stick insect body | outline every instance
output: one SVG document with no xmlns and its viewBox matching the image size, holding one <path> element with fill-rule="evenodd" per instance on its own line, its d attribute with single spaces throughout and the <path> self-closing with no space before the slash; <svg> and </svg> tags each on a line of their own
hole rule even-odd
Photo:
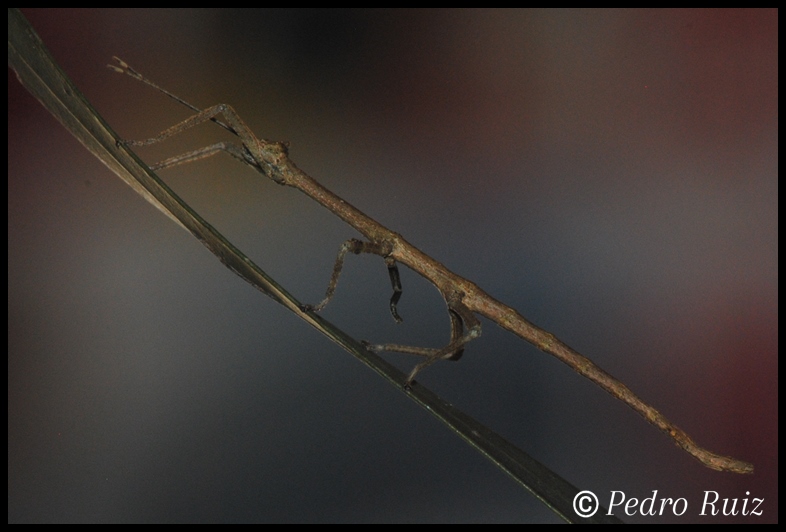
<svg viewBox="0 0 786 532">
<path fill-rule="evenodd" d="M 163 89 L 144 77 L 120 59 L 116 58 L 119 66 L 109 65 L 113 69 L 151 85 L 198 113 L 148 140 L 125 142 L 133 147 L 156 143 L 206 121 L 213 121 L 237 136 L 243 145 L 223 142 L 164 160 L 151 168 L 157 170 L 201 159 L 224 151 L 279 184 L 296 188 L 322 205 L 361 233 L 367 240 L 350 239 L 341 246 L 325 298 L 317 305 L 304 305 L 302 310 L 317 312 L 323 309 L 333 296 L 346 254 L 370 253 L 384 257 L 394 291 L 389 306 L 395 321 L 402 321 L 395 307 L 402 293 L 397 264 L 402 263 L 425 278 L 435 286 L 446 302 L 451 324 L 450 343 L 439 349 L 388 344 L 366 345 L 372 351 L 396 351 L 426 357 L 408 374 L 407 383 L 410 387 L 419 371 L 442 359 L 458 360 L 468 342 L 481 335 L 481 324 L 476 314 L 486 317 L 545 352 L 554 356 L 626 404 L 674 440 L 676 444 L 712 469 L 742 473 L 753 473 L 753 465 L 711 452 L 699 446 L 682 430 L 669 421 L 657 410 L 639 398 L 624 384 L 550 333 L 532 324 L 514 309 L 496 300 L 472 282 L 457 275 L 409 243 L 399 234 L 383 226 L 323 186 L 299 169 L 288 157 L 286 144 L 257 138 L 229 105 L 220 104 L 201 110 Z"/>
</svg>

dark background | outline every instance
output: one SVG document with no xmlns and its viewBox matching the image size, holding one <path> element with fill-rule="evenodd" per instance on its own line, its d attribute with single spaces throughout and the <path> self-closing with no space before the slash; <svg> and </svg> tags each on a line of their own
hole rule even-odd
<svg viewBox="0 0 786 532">
<path fill-rule="evenodd" d="M 460 363 L 438 363 L 418 380 L 504 435 L 582 489 L 594 490 L 606 505 L 612 489 L 633 497 L 685 497 L 689 506 L 684 516 L 619 516 L 631 522 L 774 522 L 778 520 L 777 10 L 579 11 L 243 11 L 51 10 L 23 10 L 61 65 L 110 124 L 125 138 L 146 138 L 189 115 L 161 94 L 103 67 L 114 54 L 197 106 L 229 102 L 260 137 L 290 141 L 292 160 L 326 186 L 596 361 L 711 450 L 754 462 L 753 477 L 709 471 L 621 404 L 562 364 L 486 321 L 482 338 L 471 343 Z M 9 69 L 8 522 L 295 521 L 559 521 L 546 508 L 412 402 L 322 336 L 232 274 L 196 241 L 136 195 L 73 139 L 19 84 Z M 303 302 L 321 300 L 338 246 L 357 233 L 300 193 L 274 185 L 225 156 L 162 172 L 170 186 Z M 403 271 L 402 325 L 396 326 L 386 309 L 390 284 L 381 258 L 352 256 L 336 297 L 323 314 L 359 339 L 437 346 L 448 339 L 448 319 L 436 290 L 409 271 Z M 707 489 L 727 498 L 764 498 L 761 517 L 699 516 Z M 207 125 L 139 154 L 150 162 L 227 137 Z M 390 356 L 405 371 L 416 361 Z"/>
</svg>

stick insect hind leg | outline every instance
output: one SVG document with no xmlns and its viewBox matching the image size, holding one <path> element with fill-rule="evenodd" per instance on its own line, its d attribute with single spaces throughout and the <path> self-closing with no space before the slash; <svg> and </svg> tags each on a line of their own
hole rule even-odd
<svg viewBox="0 0 786 532">
<path fill-rule="evenodd" d="M 416 376 L 422 370 L 440 360 L 459 360 L 463 354 L 464 346 L 470 341 L 481 335 L 481 324 L 478 318 L 461 302 L 462 294 L 454 292 L 448 295 L 443 294 L 448 307 L 448 311 L 451 322 L 451 338 L 448 344 L 440 349 L 416 347 L 391 344 L 369 345 L 370 349 L 376 352 L 381 351 L 389 351 L 406 353 L 426 357 L 424 361 L 416 365 L 409 374 L 406 381 L 406 388 L 410 387 Z"/>
</svg>

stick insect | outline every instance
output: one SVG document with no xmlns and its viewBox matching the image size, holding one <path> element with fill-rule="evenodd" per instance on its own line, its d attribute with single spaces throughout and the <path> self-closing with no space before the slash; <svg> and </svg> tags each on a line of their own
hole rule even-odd
<svg viewBox="0 0 786 532">
<path fill-rule="evenodd" d="M 225 152 L 280 185 L 296 188 L 329 210 L 363 235 L 367 240 L 350 239 L 340 247 L 324 300 L 315 305 L 303 305 L 302 311 L 320 312 L 334 295 L 346 254 L 370 253 L 382 257 L 387 266 L 393 290 L 389 308 L 393 318 L 400 323 L 397 305 L 402 293 L 398 263 L 405 265 L 432 283 L 442 296 L 447 306 L 451 326 L 450 341 L 442 348 L 417 347 L 392 344 L 366 344 L 367 348 L 376 352 L 393 351 L 422 356 L 424 360 L 416 365 L 408 375 L 407 385 L 412 387 L 415 378 L 422 370 L 440 360 L 457 360 L 462 354 L 466 344 L 481 335 L 481 324 L 477 315 L 483 316 L 560 360 L 630 407 L 674 440 L 678 446 L 712 469 L 740 473 L 753 473 L 753 464 L 714 453 L 697 445 L 688 434 L 668 420 L 656 409 L 642 400 L 625 385 L 587 358 L 564 343 L 551 333 L 532 324 L 514 309 L 493 298 L 474 283 L 455 274 L 408 242 L 399 234 L 385 227 L 326 188 L 298 168 L 289 158 L 286 144 L 257 138 L 230 105 L 220 104 L 201 110 L 150 81 L 116 56 L 117 65 L 108 65 L 111 69 L 128 75 L 149 85 L 196 112 L 193 116 L 165 130 L 155 137 L 139 141 L 124 141 L 129 146 L 145 146 L 157 143 L 206 121 L 212 121 L 239 138 L 240 144 L 222 142 L 167 159 L 152 166 L 153 170 L 165 169 Z"/>
</svg>

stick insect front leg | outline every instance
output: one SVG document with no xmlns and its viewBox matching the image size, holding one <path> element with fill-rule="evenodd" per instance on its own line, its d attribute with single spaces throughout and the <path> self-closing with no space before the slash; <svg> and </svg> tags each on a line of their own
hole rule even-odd
<svg viewBox="0 0 786 532">
<path fill-rule="evenodd" d="M 157 137 L 139 141 L 124 141 L 129 146 L 148 146 L 165 140 L 175 135 L 200 124 L 212 120 L 218 115 L 222 115 L 231 128 L 230 130 L 240 138 L 242 145 L 226 142 L 219 143 L 170 158 L 153 165 L 151 169 L 162 169 L 206 158 L 223 151 L 246 164 L 280 184 L 286 184 L 284 179 L 276 169 L 274 165 L 286 151 L 286 146 L 282 143 L 261 140 L 256 137 L 240 118 L 233 108 L 225 104 L 218 104 L 200 112 L 160 133 Z"/>
<path fill-rule="evenodd" d="M 383 257 L 387 265 L 393 291 L 390 301 L 390 310 L 393 317 L 399 324 L 402 320 L 396 308 L 402 293 L 399 271 L 395 260 L 392 256 L 395 246 L 392 240 L 393 233 L 365 215 L 300 171 L 290 163 L 290 172 L 282 172 L 280 162 L 287 159 L 287 150 L 284 144 L 257 138 L 231 106 L 220 104 L 201 110 L 163 89 L 141 75 L 120 59 L 115 58 L 120 66 L 108 65 L 113 69 L 153 86 L 198 113 L 165 130 L 155 137 L 139 141 L 125 141 L 130 146 L 145 146 L 155 144 L 193 127 L 208 121 L 213 121 L 239 138 L 243 145 L 226 142 L 219 143 L 169 158 L 152 166 L 154 170 L 168 168 L 209 157 L 223 151 L 278 183 L 299 189 L 347 221 L 350 217 L 354 223 L 349 222 L 369 238 L 367 242 L 356 239 L 350 239 L 342 245 L 335 263 L 325 298 L 317 305 L 302 305 L 301 310 L 318 312 L 323 309 L 334 295 L 346 254 L 372 253 Z M 411 384 L 418 372 L 441 359 L 457 360 L 463 352 L 463 345 L 480 335 L 480 322 L 461 301 L 461 296 L 453 292 L 447 294 L 441 290 L 447 304 L 451 323 L 451 341 L 442 349 L 414 347 L 391 344 L 366 345 L 374 351 L 395 351 L 423 356 L 427 359 L 414 367 L 407 379 L 407 387 Z M 219 114 L 225 122 L 218 119 Z"/>
</svg>

